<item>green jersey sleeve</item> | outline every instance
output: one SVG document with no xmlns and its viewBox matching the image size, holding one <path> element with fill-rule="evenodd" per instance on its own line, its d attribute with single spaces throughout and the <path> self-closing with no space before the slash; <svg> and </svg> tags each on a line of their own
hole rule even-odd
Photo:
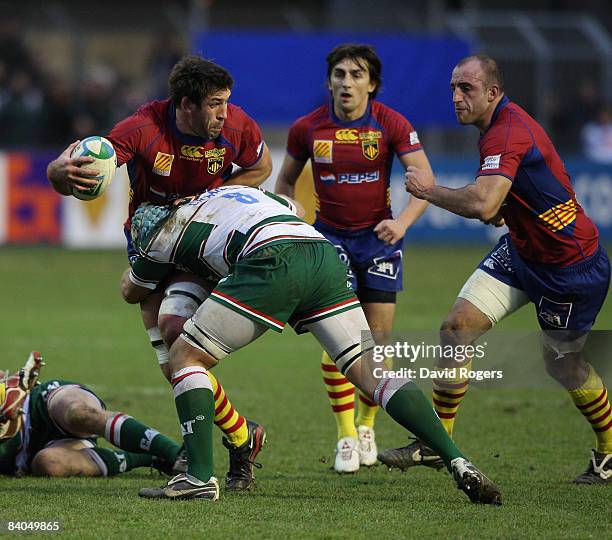
<svg viewBox="0 0 612 540">
<path fill-rule="evenodd" d="M 130 278 L 134 284 L 153 290 L 169 274 L 174 270 L 174 264 L 165 262 L 158 261 L 141 256 L 138 256 L 132 265 L 130 274 Z"/>
</svg>

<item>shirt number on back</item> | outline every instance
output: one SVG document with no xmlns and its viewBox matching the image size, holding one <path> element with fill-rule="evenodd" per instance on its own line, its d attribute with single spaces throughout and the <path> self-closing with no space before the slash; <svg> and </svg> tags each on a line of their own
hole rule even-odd
<svg viewBox="0 0 612 540">
<path fill-rule="evenodd" d="M 234 199 L 238 202 L 245 204 L 253 204 L 258 202 L 257 198 L 251 195 L 242 193 L 228 193 L 221 196 L 227 198 Z"/>
</svg>

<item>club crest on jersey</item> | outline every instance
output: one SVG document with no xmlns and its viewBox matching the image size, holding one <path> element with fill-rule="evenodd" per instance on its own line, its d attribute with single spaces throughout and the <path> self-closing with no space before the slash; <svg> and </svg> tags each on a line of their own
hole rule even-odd
<svg viewBox="0 0 612 540">
<path fill-rule="evenodd" d="M 359 138 L 359 134 L 358 130 L 354 129 L 341 129 L 336 131 L 335 135 L 336 143 L 343 144 L 357 144 Z"/>
<path fill-rule="evenodd" d="M 329 140 L 314 140 L 313 145 L 313 157 L 315 162 L 320 163 L 332 163 L 333 141 Z"/>
<path fill-rule="evenodd" d="M 152 169 L 154 173 L 163 176 L 169 176 L 171 171 L 172 163 L 175 155 L 166 154 L 158 151 Z"/>
<path fill-rule="evenodd" d="M 361 142 L 363 155 L 368 159 L 372 161 L 378 157 L 379 153 L 379 147 L 378 140 L 374 139 L 370 139 L 368 140 L 362 140 Z"/>
<path fill-rule="evenodd" d="M 212 157 L 207 159 L 207 169 L 208 173 L 213 174 L 213 175 L 217 173 L 222 169 L 224 162 L 224 157 Z"/>
</svg>

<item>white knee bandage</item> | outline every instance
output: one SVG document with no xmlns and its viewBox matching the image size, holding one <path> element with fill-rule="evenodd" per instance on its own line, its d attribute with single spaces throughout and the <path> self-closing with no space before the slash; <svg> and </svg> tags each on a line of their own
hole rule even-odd
<svg viewBox="0 0 612 540">
<path fill-rule="evenodd" d="M 179 282 L 171 285 L 166 289 L 164 297 L 159 310 L 159 315 L 172 315 L 187 318 L 192 316 L 198 308 L 208 296 L 208 291 L 198 284 L 191 282 Z"/>
<path fill-rule="evenodd" d="M 232 351 L 219 341 L 215 339 L 207 332 L 202 328 L 196 325 L 191 318 L 185 323 L 183 331 L 180 337 L 192 346 L 200 350 L 209 354 L 218 361 L 226 357 Z"/>
<path fill-rule="evenodd" d="M 523 290 L 512 287 L 497 279 L 480 269 L 477 269 L 469 278 L 457 296 L 467 300 L 477 308 L 495 325 L 508 315 L 512 313 L 529 302 L 529 298 Z"/>
</svg>

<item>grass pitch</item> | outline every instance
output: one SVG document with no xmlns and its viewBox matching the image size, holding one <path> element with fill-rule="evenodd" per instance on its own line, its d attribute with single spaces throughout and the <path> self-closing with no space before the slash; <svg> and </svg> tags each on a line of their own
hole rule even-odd
<svg viewBox="0 0 612 540">
<path fill-rule="evenodd" d="M 63 528 L 60 536 L 72 538 L 330 538 L 534 538 L 602 538 L 610 536 L 610 487 L 574 486 L 568 482 L 585 468 L 594 436 L 564 391 L 550 384 L 538 389 L 516 386 L 490 391 L 471 390 L 461 406 L 455 434 L 459 446 L 503 489 L 503 507 L 477 507 L 455 488 L 448 473 L 419 468 L 402 473 L 379 466 L 343 478 L 330 471 L 336 432 L 319 372 L 320 350 L 313 338 L 286 331 L 281 337 L 270 331 L 262 339 L 225 360 L 215 371 L 238 410 L 265 425 L 270 443 L 260 455 L 263 468 L 257 471 L 257 489 L 250 493 L 223 495 L 219 503 L 146 501 L 135 496 L 140 487 L 164 483 L 163 478 L 141 469 L 110 479 L 17 479 L 0 477 L 0 520 L 59 520 Z M 0 253 L 0 276 L 3 287 L 0 327 L 4 352 L 0 367 L 18 368 L 30 350 L 41 350 L 47 362 L 41 378 L 66 377 L 93 387 L 112 409 L 124 411 L 177 438 L 179 434 L 171 394 L 158 369 L 135 307 L 122 303 L 117 284 L 126 260 L 122 252 L 72 252 L 60 250 L 4 248 Z M 435 330 L 451 305 L 457 292 L 485 251 L 484 247 L 409 248 L 406 253 L 406 290 L 399 298 L 396 329 Z M 380 448 L 407 444 L 406 434 L 381 412 L 377 418 L 377 439 Z M 503 323 L 502 329 L 536 329 L 533 309 L 527 307 Z M 227 469 L 227 456 L 218 436 L 215 443 L 216 475 L 222 479 Z M 543 374 L 542 364 L 517 355 L 516 364 L 539 377 Z M 596 328 L 612 329 L 612 305 L 608 299 Z M 609 387 L 612 383 L 609 369 L 604 377 Z"/>
</svg>

